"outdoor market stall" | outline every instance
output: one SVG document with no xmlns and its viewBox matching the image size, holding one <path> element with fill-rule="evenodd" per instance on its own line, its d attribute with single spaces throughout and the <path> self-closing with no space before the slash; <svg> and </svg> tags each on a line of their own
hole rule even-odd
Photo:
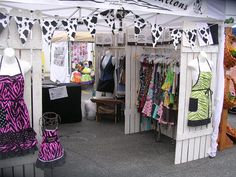
<svg viewBox="0 0 236 177">
<path fill-rule="evenodd" d="M 71 40 L 75 40 L 75 32 L 79 30 L 83 31 L 88 30 L 97 41 L 96 32 L 110 33 L 112 37 L 112 41 L 109 46 L 101 43 L 96 49 L 96 69 L 101 61 L 101 57 L 107 49 L 113 50 L 117 58 L 120 53 L 125 54 L 126 60 L 125 87 L 125 128 L 124 132 L 127 134 L 139 132 L 148 129 L 146 124 L 142 119 L 146 121 L 151 118 L 145 118 L 138 111 L 136 103 L 138 96 L 137 92 L 140 88 L 140 70 L 142 54 L 149 54 L 154 53 L 154 59 L 157 54 L 167 55 L 168 52 L 173 55 L 168 57 L 174 59 L 174 55 L 178 56 L 179 68 L 180 73 L 179 78 L 178 102 L 177 106 L 178 110 L 178 115 L 175 124 L 176 132 L 173 136 L 174 129 L 162 131 L 165 135 L 175 138 L 176 142 L 175 164 L 186 162 L 209 156 L 215 156 L 217 144 L 216 141 L 223 100 L 223 55 L 224 27 L 223 23 L 224 17 L 224 2 L 201 1 L 190 0 L 186 1 L 149 1 L 145 0 L 141 1 L 116 1 L 118 0 L 102 1 L 59 1 L 55 0 L 49 1 L 19 1 L 16 2 L 12 1 L 2 1 L 0 5 L 8 10 L 1 9 L 2 23 L 0 30 L 2 48 L 11 47 L 15 49 L 20 58 L 27 60 L 32 64 L 32 71 L 26 78 L 26 89 L 27 95 L 25 99 L 31 116 L 31 124 L 39 136 L 39 130 L 38 121 L 42 114 L 41 67 L 41 57 L 42 39 L 50 44 L 55 29 L 59 26 L 64 29 Z M 189 63 L 196 60 L 201 52 L 206 53 L 205 58 L 212 61 L 211 66 L 212 81 L 207 89 L 206 93 L 212 102 L 208 105 L 209 110 L 213 111 L 213 117 L 210 116 L 208 122 L 195 127 L 189 126 L 189 100 L 191 92 L 192 72 L 189 68 Z M 122 46 L 117 42 L 121 33 L 124 33 L 124 42 Z M 13 161 L 7 161 L 0 167 L 8 167 Z M 149 63 L 156 62 L 151 55 L 148 58 Z M 217 26 L 216 35 L 214 35 L 211 28 Z M 28 163 L 28 159 L 23 162 L 14 164 L 12 166 L 20 164 Z M 216 36 L 218 42 L 211 36 Z M 212 98 L 210 92 L 213 91 Z M 18 33 L 21 35 L 19 40 Z M 25 9 L 31 9 L 31 12 Z"/>
</svg>

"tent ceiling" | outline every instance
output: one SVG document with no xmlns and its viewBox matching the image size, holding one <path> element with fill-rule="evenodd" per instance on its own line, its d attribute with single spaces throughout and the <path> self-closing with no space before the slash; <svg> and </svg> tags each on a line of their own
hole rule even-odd
<svg viewBox="0 0 236 177">
<path fill-rule="evenodd" d="M 79 1 L 71 1 L 49 0 L 14 0 L 16 1 L 10 0 L 0 0 L 0 8 L 6 8 L 9 12 L 12 8 L 26 10 L 39 11 L 42 18 L 55 18 L 55 16 L 58 18 L 79 18 L 90 15 L 94 13 L 98 13 L 108 9 L 120 9 L 123 5 L 111 5 L 113 4 L 107 6 L 107 3 L 113 0 L 107 0 L 85 1 L 87 0 Z M 151 23 L 155 23 L 168 26 L 178 26 L 184 21 L 215 21 L 215 19 L 210 17 L 205 16 L 200 18 L 197 14 L 196 17 L 190 16 L 186 16 L 188 15 L 182 13 L 177 16 L 178 13 L 174 13 L 173 11 L 164 9 L 163 7 L 159 7 L 155 6 L 152 8 L 141 7 L 134 3 L 138 2 L 139 4 L 139 0 L 128 0 L 134 4 L 127 6 L 130 8 L 126 10 L 132 10 L 136 14 L 140 16 L 145 19 Z M 101 31 L 105 30 L 110 31 L 110 29 L 103 19 L 99 19 L 97 26 L 97 31 Z M 133 15 L 128 15 L 125 19 L 123 25 L 124 28 L 133 27 Z M 122 2 L 125 0 L 115 0 L 118 2 Z M 87 28 L 81 27 L 85 30 Z M 154 0 L 149 0 L 152 1 L 154 2 Z"/>
</svg>

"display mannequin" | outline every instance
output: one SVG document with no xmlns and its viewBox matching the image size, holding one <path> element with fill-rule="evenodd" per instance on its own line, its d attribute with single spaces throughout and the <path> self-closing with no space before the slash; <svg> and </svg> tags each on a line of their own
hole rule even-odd
<svg viewBox="0 0 236 177">
<path fill-rule="evenodd" d="M 202 51 L 201 51 L 198 56 L 197 59 L 195 59 L 189 62 L 188 65 L 189 69 L 193 70 L 192 71 L 192 79 L 193 85 L 197 82 L 199 74 L 199 66 L 201 70 L 201 71 L 206 72 L 212 72 L 211 69 L 213 65 L 212 61 L 208 59 L 207 60 L 207 56 L 206 52 Z M 199 64 L 198 62 L 199 60 Z M 210 65 L 210 67 L 208 66 Z M 209 65 L 208 64 L 209 62 Z"/>
<path fill-rule="evenodd" d="M 114 89 L 114 76 L 115 62 L 116 60 L 112 55 L 110 50 L 108 50 L 104 53 L 106 54 L 101 58 L 100 69 L 100 76 L 99 81 L 97 87 L 96 93 L 96 97 L 112 97 Z"/>
<path fill-rule="evenodd" d="M 36 133 L 30 125 L 30 118 L 28 110 L 24 100 L 24 86 L 25 84 L 23 74 L 29 71 L 31 66 L 28 62 L 19 61 L 16 57 L 14 49 L 10 48 L 6 48 L 2 57 L 0 57 L 0 91 L 1 95 L 0 104 L 0 135 L 1 139 L 0 144 L 0 158 L 6 158 L 14 156 L 23 155 L 27 153 L 34 152 L 37 148 Z"/>
<path fill-rule="evenodd" d="M 15 54 L 15 50 L 12 48 L 6 48 L 3 53 L 1 66 L 0 75 L 8 75 L 12 76 L 20 73 L 20 70 L 18 66 Z M 21 67 L 22 73 L 23 74 L 27 73 L 31 68 L 31 67 L 30 63 L 25 61 L 19 60 L 19 63 Z"/>
</svg>

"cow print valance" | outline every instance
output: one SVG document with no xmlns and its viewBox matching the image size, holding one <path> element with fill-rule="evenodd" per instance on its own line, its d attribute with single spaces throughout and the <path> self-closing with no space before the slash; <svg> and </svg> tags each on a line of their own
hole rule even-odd
<svg viewBox="0 0 236 177">
<path fill-rule="evenodd" d="M 5 28 L 8 24 L 10 20 L 10 16 L 6 15 L 5 15 L 2 13 L 0 13 L 0 35 L 1 33 Z"/>
<path fill-rule="evenodd" d="M 210 31 L 209 27 L 201 27 L 203 28 L 199 28 L 198 31 L 199 34 L 203 40 L 203 41 L 206 45 L 210 45 L 209 44 Z"/>
<path fill-rule="evenodd" d="M 73 18 L 75 19 L 62 20 L 62 24 L 64 28 L 67 32 L 68 36 L 70 40 L 74 41 L 76 33 L 77 25 L 78 24 L 77 19 Z"/>
<path fill-rule="evenodd" d="M 18 31 L 20 38 L 22 44 L 25 44 L 27 40 L 33 26 L 36 20 L 37 19 L 31 19 L 23 17 L 15 17 L 15 19 L 17 26 Z"/>
<path fill-rule="evenodd" d="M 51 40 L 54 32 L 57 27 L 58 21 L 56 20 L 41 20 L 41 21 L 40 25 L 41 24 L 43 38 L 49 45 L 51 42 Z"/>
<path fill-rule="evenodd" d="M 98 14 L 93 14 L 92 16 L 84 17 L 83 16 L 83 21 L 87 27 L 89 32 L 91 33 L 92 37 L 94 37 L 96 33 L 96 27 L 98 16 Z"/>
<path fill-rule="evenodd" d="M 147 23 L 144 19 L 137 15 L 135 15 L 134 21 L 135 29 L 134 27 L 135 33 L 135 38 L 139 37 L 138 36 L 145 27 L 147 24 Z"/>
<path fill-rule="evenodd" d="M 108 24 L 111 29 L 113 34 L 114 34 L 115 26 L 115 18 L 114 11 L 112 8 L 111 10 L 107 10 L 100 13 L 100 15 L 104 17 L 105 18 L 105 22 Z"/>
<path fill-rule="evenodd" d="M 177 49 L 177 45 L 180 43 L 182 35 L 183 30 L 177 29 L 170 29 L 171 35 L 171 37 L 173 41 L 173 44 L 176 51 Z"/>
<path fill-rule="evenodd" d="M 118 19 L 120 24 L 119 25 L 118 31 L 122 31 L 122 22 L 126 15 L 130 14 L 134 14 L 134 36 L 136 41 L 142 31 L 147 25 L 151 25 L 151 29 L 150 31 L 152 35 L 153 43 L 153 47 L 155 47 L 158 41 L 162 35 L 165 28 L 161 25 L 151 24 L 147 21 L 139 16 L 130 11 L 123 9 L 114 10 L 110 9 L 102 12 L 85 17 L 82 18 L 83 23 L 87 26 L 88 30 L 91 34 L 93 38 L 96 33 L 96 25 L 98 21 L 98 17 L 103 17 L 111 29 L 114 34 L 115 27 L 115 20 Z M 212 40 L 211 30 L 210 32 L 210 28 L 207 24 L 202 26 L 197 25 L 196 29 L 187 29 L 183 31 L 191 47 L 194 48 L 195 46 L 197 36 L 200 47 L 201 46 L 213 44 Z M 28 38 L 36 19 L 32 19 L 24 17 L 13 17 L 17 25 L 17 29 L 19 33 L 20 39 L 22 44 L 25 44 Z M 48 44 L 50 44 L 54 32 L 58 25 L 59 20 L 54 19 L 48 20 L 50 19 L 41 19 L 37 21 L 39 21 L 41 26 L 43 38 Z M 73 19 L 66 19 L 61 20 L 62 25 L 67 32 L 70 39 L 74 41 L 77 29 L 77 25 L 82 23 L 75 18 Z M 177 29 L 171 29 L 170 34 L 173 41 L 174 48 L 177 49 L 177 46 L 181 40 L 183 30 Z M 11 16 L 6 14 L 0 13 L 0 34 L 10 22 Z"/>
<path fill-rule="evenodd" d="M 127 14 L 128 15 L 130 12 L 130 11 L 122 9 L 123 10 L 119 9 L 118 9 L 116 13 L 116 17 L 119 21 L 119 26 L 118 31 L 123 31 L 123 20 Z"/>
<path fill-rule="evenodd" d="M 185 33 L 187 40 L 188 38 L 189 45 L 190 43 L 191 48 L 194 48 L 195 46 L 196 39 L 197 31 L 196 29 L 191 29 L 193 30 L 190 29 L 188 29 L 183 32 Z"/>
<path fill-rule="evenodd" d="M 159 25 L 155 24 L 153 25 L 152 26 L 152 30 L 151 28 L 153 43 L 153 47 L 155 47 L 156 43 L 157 45 L 158 40 L 161 36 L 163 32 L 164 28 Z"/>
</svg>

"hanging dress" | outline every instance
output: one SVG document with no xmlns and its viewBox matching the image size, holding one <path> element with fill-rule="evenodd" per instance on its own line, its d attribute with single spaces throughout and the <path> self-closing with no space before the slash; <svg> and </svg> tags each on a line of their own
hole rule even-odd
<svg viewBox="0 0 236 177">
<path fill-rule="evenodd" d="M 211 121 L 212 111 L 211 107 L 212 97 L 212 92 L 210 88 L 211 84 L 212 74 L 212 72 L 205 72 L 201 71 L 199 61 L 197 57 L 199 72 L 198 79 L 196 83 L 192 87 L 191 94 L 189 102 L 188 124 L 188 126 L 197 126 L 206 125 L 210 123 Z M 207 59 L 206 60 L 208 65 L 210 69 L 211 70 L 212 70 L 210 65 Z"/>
<path fill-rule="evenodd" d="M 20 71 L 20 73 L 12 76 L 8 75 L 0 75 L 0 159 L 24 154 L 32 151 L 33 153 L 37 149 L 36 144 L 37 146 L 36 134 L 34 130 L 30 126 L 30 120 L 27 108 L 23 98 L 24 92 L 24 78 L 22 72 L 21 67 L 17 58 L 16 59 L 17 63 Z M 0 68 L 1 70 L 3 57 L 2 56 L 0 63 Z"/>
</svg>

